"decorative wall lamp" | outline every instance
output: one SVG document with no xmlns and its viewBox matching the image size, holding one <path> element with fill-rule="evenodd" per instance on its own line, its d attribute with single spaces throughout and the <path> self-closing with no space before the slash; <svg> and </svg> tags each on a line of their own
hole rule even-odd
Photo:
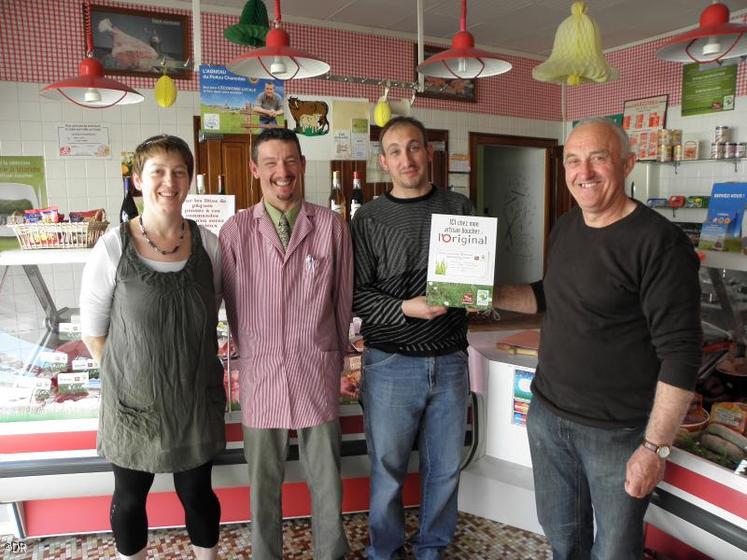
<svg viewBox="0 0 747 560">
<path fill-rule="evenodd" d="M 453 79 L 457 78 L 470 79 L 494 76 L 507 72 L 512 68 L 511 64 L 501 59 L 496 55 L 475 47 L 474 38 L 466 29 L 466 0 L 461 0 L 462 8 L 460 22 L 460 31 L 454 35 L 450 49 L 435 54 L 424 61 L 417 67 L 417 71 L 424 75 L 439 78 Z"/>
<path fill-rule="evenodd" d="M 704 64 L 716 62 L 720 63 L 730 59 L 743 58 L 747 57 L 747 25 L 729 22 L 730 12 L 726 4 L 715 2 L 701 12 L 699 27 L 683 34 L 676 36 L 667 42 L 657 51 L 656 56 L 661 59 L 673 62 L 688 64 L 695 62 Z"/>
<path fill-rule="evenodd" d="M 586 13 L 587 7 L 584 1 L 573 2 L 571 9 L 571 15 L 562 22 L 557 29 L 551 54 L 546 61 L 533 68 L 532 75 L 535 80 L 546 82 L 565 84 L 573 86 L 591 82 L 602 83 L 617 79 L 618 71 L 608 64 L 602 51 L 600 34 L 597 25 Z"/>
<path fill-rule="evenodd" d="M 284 80 L 310 78 L 322 75 L 328 72 L 330 68 L 329 64 L 304 51 L 290 47 L 290 40 L 289 35 L 282 27 L 280 7 L 280 0 L 275 0 L 275 19 L 272 27 L 267 33 L 265 39 L 266 47 L 255 49 L 230 61 L 226 66 L 229 70 L 235 74 L 251 78 L 277 79 Z"/>
<path fill-rule="evenodd" d="M 64 80 L 54 83 L 43 88 L 40 93 L 44 97 L 58 100 L 64 98 L 82 107 L 103 109 L 116 105 L 133 104 L 144 101 L 143 95 L 121 82 L 105 77 L 103 65 L 93 57 L 93 43 L 90 13 L 90 6 L 87 1 L 83 6 L 84 29 L 86 44 L 86 57 L 79 65 L 79 73 L 77 77 Z"/>
</svg>

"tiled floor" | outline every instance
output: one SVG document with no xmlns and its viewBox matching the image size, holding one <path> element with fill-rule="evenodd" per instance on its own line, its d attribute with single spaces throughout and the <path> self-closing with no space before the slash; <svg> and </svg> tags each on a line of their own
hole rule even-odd
<svg viewBox="0 0 747 560">
<path fill-rule="evenodd" d="M 445 558 L 449 560 L 491 560 L 495 559 L 538 560 L 551 557 L 544 537 L 469 514 L 460 513 L 455 541 L 446 551 Z M 4 552 L 3 560 L 43 560 L 117 559 L 111 534 L 97 534 L 77 537 L 50 538 L 27 542 L 27 553 Z M 151 531 L 148 558 L 157 559 L 191 559 L 188 539 L 183 529 Z M 310 523 L 308 519 L 286 520 L 284 538 L 284 559 L 304 560 L 314 558 L 310 549 Z M 221 527 L 220 558 L 226 560 L 250 559 L 250 533 L 248 524 L 237 524 Z M 365 549 L 367 541 L 367 514 L 353 514 L 345 516 L 345 525 L 351 549 L 347 560 L 366 558 Z M 417 510 L 408 510 L 406 518 L 408 535 L 414 533 L 417 526 Z"/>
</svg>

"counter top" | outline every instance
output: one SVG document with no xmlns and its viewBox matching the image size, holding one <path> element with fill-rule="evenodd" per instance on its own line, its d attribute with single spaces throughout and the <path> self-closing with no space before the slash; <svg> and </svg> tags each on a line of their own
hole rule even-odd
<svg viewBox="0 0 747 560">
<path fill-rule="evenodd" d="M 535 369 L 537 364 L 537 358 L 533 356 L 520 355 L 501 351 L 497 349 L 496 343 L 504 338 L 518 333 L 526 329 L 521 329 L 509 330 L 498 332 L 494 330 L 474 331 L 470 328 L 468 335 L 468 341 L 470 346 L 490 361 L 503 363 L 531 369 Z"/>
<path fill-rule="evenodd" d="M 57 264 L 80 263 L 86 263 L 90 256 L 92 249 L 39 249 L 37 250 L 16 250 L 0 251 L 0 266 L 21 265 L 38 265 Z"/>
<path fill-rule="evenodd" d="M 492 331 L 506 331 L 510 330 L 514 331 L 527 329 L 540 328 L 542 314 L 526 314 L 507 311 L 496 311 L 500 319 L 483 320 L 479 315 L 471 317 L 469 323 L 469 332 Z"/>
</svg>

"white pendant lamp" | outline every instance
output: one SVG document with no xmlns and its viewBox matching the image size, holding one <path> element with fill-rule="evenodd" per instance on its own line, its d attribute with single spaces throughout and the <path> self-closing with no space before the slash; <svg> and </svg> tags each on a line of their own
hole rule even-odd
<svg viewBox="0 0 747 560">
<path fill-rule="evenodd" d="M 232 73 L 250 78 L 277 79 L 284 80 L 310 78 L 326 74 L 330 69 L 330 65 L 325 62 L 302 50 L 291 48 L 289 34 L 281 27 L 280 0 L 275 0 L 275 18 L 272 29 L 268 30 L 265 40 L 265 47 L 252 50 L 245 54 L 231 60 L 226 66 Z"/>
<path fill-rule="evenodd" d="M 564 84 L 573 86 L 591 82 L 602 83 L 617 79 L 618 71 L 608 64 L 602 51 L 600 34 L 597 25 L 586 13 L 587 7 L 584 1 L 573 2 L 571 9 L 571 15 L 562 22 L 557 29 L 551 54 L 547 60 L 532 70 L 532 77 L 538 81 Z"/>
<path fill-rule="evenodd" d="M 104 77 L 104 69 L 102 64 L 93 57 L 93 43 L 90 16 L 90 7 L 88 2 L 83 5 L 84 29 L 86 44 L 86 58 L 79 64 L 79 73 L 77 77 L 60 81 L 44 87 L 40 92 L 42 96 L 52 99 L 65 99 L 83 107 L 100 109 L 119 104 L 131 104 L 143 102 L 144 96 L 127 85 L 112 79 Z"/>
<path fill-rule="evenodd" d="M 747 57 L 747 25 L 729 22 L 730 14 L 728 7 L 721 2 L 715 2 L 701 12 L 699 27 L 690 31 L 674 37 L 663 45 L 656 53 L 656 57 L 668 61 L 687 64 L 696 62 L 702 64 L 725 61 L 731 59 Z"/>
<path fill-rule="evenodd" d="M 460 21 L 460 31 L 454 35 L 450 49 L 435 54 L 424 61 L 417 67 L 417 71 L 424 75 L 438 78 L 453 79 L 472 79 L 498 75 L 508 71 L 513 67 L 510 63 L 501 59 L 496 55 L 475 47 L 474 38 L 466 29 L 466 0 L 462 0 L 462 9 Z"/>
</svg>

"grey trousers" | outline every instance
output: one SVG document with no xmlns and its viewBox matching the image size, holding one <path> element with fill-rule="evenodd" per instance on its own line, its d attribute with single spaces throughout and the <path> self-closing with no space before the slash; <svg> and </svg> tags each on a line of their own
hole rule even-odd
<svg viewBox="0 0 747 560">
<path fill-rule="evenodd" d="M 343 558 L 348 549 L 348 543 L 342 524 L 341 511 L 342 489 L 340 467 L 340 427 L 338 419 L 321 425 L 297 430 L 300 459 L 312 498 L 312 528 L 314 560 L 335 560 Z M 252 557 L 256 560 L 282 560 L 282 516 L 281 491 L 289 442 L 289 429 L 259 429 L 243 426 L 244 440 L 244 453 L 248 466 L 250 485 L 250 505 L 252 520 Z"/>
</svg>

